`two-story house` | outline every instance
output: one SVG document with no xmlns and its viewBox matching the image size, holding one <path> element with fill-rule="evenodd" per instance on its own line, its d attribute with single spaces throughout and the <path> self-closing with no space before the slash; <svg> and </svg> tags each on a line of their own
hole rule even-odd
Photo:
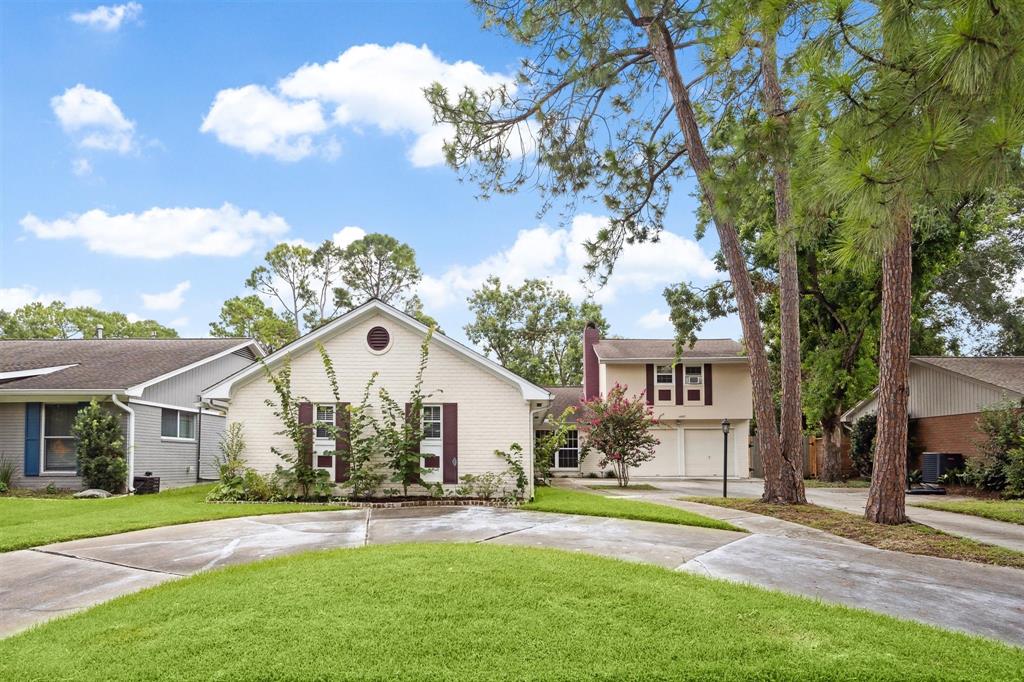
<svg viewBox="0 0 1024 682">
<path fill-rule="evenodd" d="M 643 393 L 659 422 L 654 431 L 659 442 L 655 457 L 638 468 L 634 477 L 721 477 L 723 470 L 723 449 L 728 440 L 728 477 L 746 478 L 750 475 L 748 440 L 752 410 L 752 391 L 747 358 L 740 344 L 730 339 L 700 339 L 677 360 L 673 341 L 669 339 L 602 339 L 594 325 L 588 325 L 584 332 L 584 350 L 583 387 L 549 387 L 554 397 L 550 412 L 556 415 L 566 406 L 607 393 L 608 389 L 618 383 L 626 387 L 629 394 L 638 396 Z M 556 456 L 553 470 L 556 475 L 586 474 L 599 471 L 597 454 L 579 461 L 579 437 L 573 432 L 565 446 Z M 730 420 L 729 436 L 723 436 L 722 419 Z"/>
</svg>

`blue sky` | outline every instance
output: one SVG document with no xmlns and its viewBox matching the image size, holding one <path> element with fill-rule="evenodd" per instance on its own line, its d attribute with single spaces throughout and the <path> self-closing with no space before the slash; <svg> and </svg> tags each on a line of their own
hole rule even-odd
<svg viewBox="0 0 1024 682">
<path fill-rule="evenodd" d="M 456 339 L 468 319 L 464 297 L 490 273 L 512 282 L 528 276 L 548 277 L 580 297 L 583 256 L 580 242 L 602 224 L 601 206 L 583 206 L 566 222 L 557 210 L 539 218 L 540 197 L 531 193 L 482 201 L 439 160 L 443 131 L 432 126 L 418 87 L 438 79 L 453 86 L 498 83 L 513 73 L 522 49 L 481 28 L 473 11 L 461 3 L 110 3 L 3 3 L 0 7 L 2 72 L 0 152 L 0 309 L 55 298 L 156 319 L 189 336 L 205 336 L 224 299 L 244 292 L 243 281 L 270 245 L 283 240 L 348 240 L 364 232 L 386 232 L 412 245 L 426 277 L 419 292 L 429 313 Z M 691 179 L 677 188 L 664 241 L 629 251 L 607 289 L 597 292 L 616 335 L 670 337 L 662 288 L 680 280 L 703 282 L 714 276 L 708 257 L 718 248 L 712 236 L 694 244 Z M 739 337 L 738 323 L 733 318 L 710 325 L 702 335 Z"/>
</svg>

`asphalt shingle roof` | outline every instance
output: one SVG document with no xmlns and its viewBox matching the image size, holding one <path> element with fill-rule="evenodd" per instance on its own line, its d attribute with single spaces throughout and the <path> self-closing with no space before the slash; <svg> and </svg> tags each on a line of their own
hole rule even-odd
<svg viewBox="0 0 1024 682">
<path fill-rule="evenodd" d="M 1020 394 L 1024 394 L 1024 356 L 1002 357 L 956 357 L 934 356 L 914 356 L 914 360 L 983 381 Z"/>
<path fill-rule="evenodd" d="M 545 387 L 553 396 L 552 402 L 549 410 L 550 414 L 556 417 L 560 416 L 565 409 L 570 406 L 578 406 L 583 396 L 583 386 L 547 386 Z M 575 413 L 566 420 L 570 423 L 575 423 L 576 419 Z"/>
<path fill-rule="evenodd" d="M 595 344 L 595 350 L 599 358 L 604 361 L 625 360 L 674 360 L 676 356 L 674 342 L 670 339 L 603 339 Z M 710 358 L 743 357 L 743 349 L 739 343 L 731 339 L 698 339 L 693 347 L 684 349 L 682 358 Z"/>
<path fill-rule="evenodd" d="M 240 345 L 246 339 L 230 338 L 204 339 L 0 340 L 0 373 L 66 365 L 74 366 L 48 374 L 9 380 L 0 382 L 0 392 L 11 389 L 126 389 L 154 378 Z"/>
</svg>

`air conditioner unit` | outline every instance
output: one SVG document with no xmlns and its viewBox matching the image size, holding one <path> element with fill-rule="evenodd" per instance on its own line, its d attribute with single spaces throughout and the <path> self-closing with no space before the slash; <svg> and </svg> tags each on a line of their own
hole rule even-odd
<svg viewBox="0 0 1024 682">
<path fill-rule="evenodd" d="M 701 376 L 697 375 L 687 375 L 686 378 L 686 384 L 701 384 Z"/>
</svg>

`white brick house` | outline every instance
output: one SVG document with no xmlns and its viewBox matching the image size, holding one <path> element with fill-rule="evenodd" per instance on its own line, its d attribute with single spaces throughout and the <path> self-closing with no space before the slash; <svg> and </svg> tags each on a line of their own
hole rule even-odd
<svg viewBox="0 0 1024 682">
<path fill-rule="evenodd" d="M 291 445 L 266 401 L 277 398 L 266 377 L 265 367 L 275 372 L 286 358 L 290 358 L 293 394 L 304 398 L 299 421 L 333 421 L 339 425 L 344 405 L 336 403 L 317 347 L 322 344 L 336 369 L 342 403 L 359 403 L 370 375 L 378 373 L 371 399 L 375 414 L 379 416 L 378 388 L 384 388 L 400 404 L 408 399 L 417 371 L 421 346 L 428 329 L 414 318 L 375 299 L 291 343 L 257 363 L 211 387 L 202 393 L 204 402 L 227 409 L 227 421 L 243 423 L 247 464 L 261 472 L 271 472 L 280 461 L 271 451 L 272 446 L 289 452 Z M 431 478 L 449 487 L 457 483 L 461 475 L 506 472 L 507 464 L 493 452 L 518 442 L 524 450 L 524 468 L 532 483 L 533 434 L 551 400 L 550 393 L 442 334 L 433 335 L 424 380 L 424 441 L 420 444 L 425 466 L 436 469 Z M 313 446 L 313 463 L 329 471 L 334 481 L 344 481 L 347 473 L 331 454 L 339 444 L 325 438 L 315 438 Z"/>
</svg>

